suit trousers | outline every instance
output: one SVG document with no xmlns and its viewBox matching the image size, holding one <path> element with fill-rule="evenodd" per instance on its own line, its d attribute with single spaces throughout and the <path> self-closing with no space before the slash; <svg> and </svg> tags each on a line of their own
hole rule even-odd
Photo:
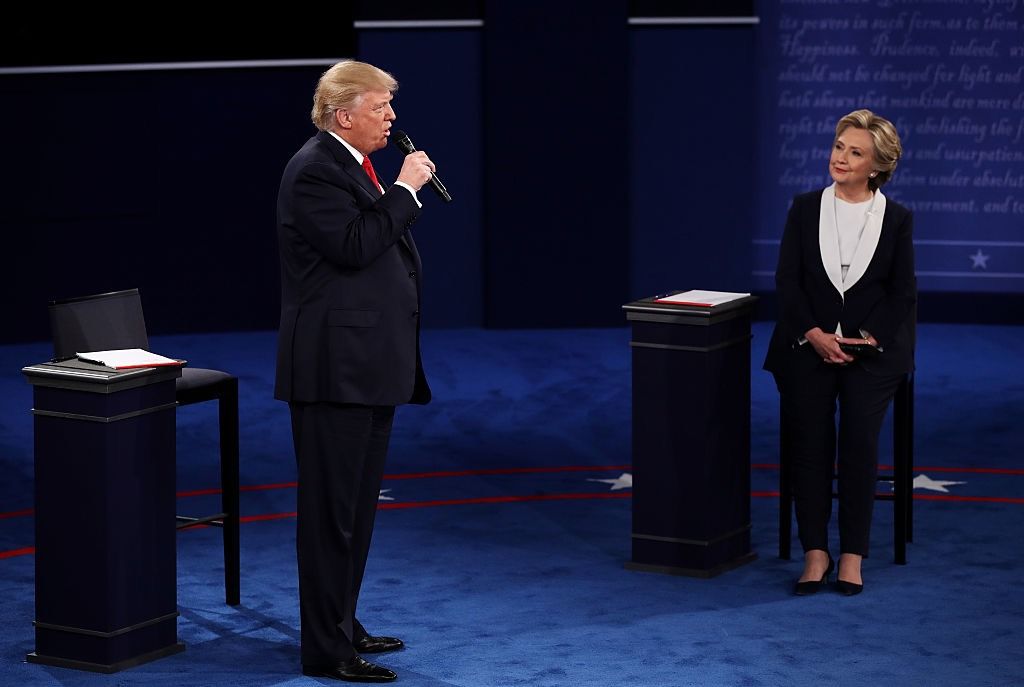
<svg viewBox="0 0 1024 687">
<path fill-rule="evenodd" d="M 393 406 L 371 406 L 325 403 L 290 403 L 292 430 L 298 469 L 297 528 L 296 542 L 298 563 L 301 627 L 301 656 L 303 665 L 332 665 L 356 656 L 353 644 L 367 634 L 355 616 L 377 508 L 387 449 L 395 410 Z"/>
<path fill-rule="evenodd" d="M 837 365 L 821 362 L 810 369 L 776 375 L 781 401 L 781 420 L 786 439 L 787 462 L 791 473 L 796 515 L 800 540 L 804 551 L 812 549 L 828 550 L 828 525 L 832 510 L 832 488 L 834 474 L 838 482 L 840 552 L 868 556 L 871 523 L 877 479 L 879 434 L 886 412 L 903 375 L 876 375 L 868 372 L 859 364 Z M 839 412 L 838 431 L 836 420 L 837 403 Z"/>
</svg>

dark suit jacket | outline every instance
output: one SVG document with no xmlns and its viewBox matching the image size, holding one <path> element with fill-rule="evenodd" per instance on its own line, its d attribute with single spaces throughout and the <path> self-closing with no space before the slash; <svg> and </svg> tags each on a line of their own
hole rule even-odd
<svg viewBox="0 0 1024 687">
<path fill-rule="evenodd" d="M 423 373 L 419 349 L 420 259 L 409 229 L 420 214 L 419 208 L 407 189 L 393 185 L 382 196 L 350 152 L 328 133 L 318 132 L 292 158 L 284 171 L 278 198 L 278 234 L 282 287 L 275 398 L 291 402 L 325 402 L 382 405 L 429 402 L 430 391 Z"/>
<path fill-rule="evenodd" d="M 796 196 L 789 212 L 781 244 L 776 279 L 779 302 L 779 319 L 770 342 L 764 368 L 775 373 L 795 371 L 822 363 L 809 344 L 797 344 L 805 332 L 817 326 L 826 332 L 835 332 L 840 322 L 845 336 L 859 337 L 861 329 L 873 335 L 884 350 L 878 357 L 860 362 L 868 371 L 879 374 L 902 374 L 913 370 L 914 307 L 916 303 L 911 211 L 886 198 L 874 250 L 861 256 L 863 273 L 851 286 L 848 279 L 844 291 L 837 287 L 838 253 L 823 258 L 822 241 L 826 240 L 821 199 L 827 189 Z M 830 257 L 835 259 L 832 277 L 826 265 Z M 872 234 L 869 225 L 862 236 L 862 243 Z"/>
</svg>

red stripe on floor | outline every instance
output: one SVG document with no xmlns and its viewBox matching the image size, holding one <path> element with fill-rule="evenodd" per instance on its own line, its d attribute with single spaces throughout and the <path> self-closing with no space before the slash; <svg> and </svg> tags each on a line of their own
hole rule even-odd
<svg viewBox="0 0 1024 687">
<path fill-rule="evenodd" d="M 959 502 L 974 502 L 1003 503 L 1024 504 L 1024 498 L 1010 497 L 961 496 L 952 494 L 914 494 L 914 500 L 946 501 Z"/>
<path fill-rule="evenodd" d="M 216 495 L 221 493 L 222 489 L 212 488 L 210 489 L 205 489 L 177 492 L 175 497 L 179 498 L 209 495 Z"/>
<path fill-rule="evenodd" d="M 240 486 L 240 491 L 257 491 L 278 489 L 287 488 L 297 488 L 297 482 L 286 482 L 284 483 L 278 483 L 262 485 L 256 485 Z"/>
<path fill-rule="evenodd" d="M 776 491 L 755 491 L 751 492 L 751 496 L 755 498 L 764 497 L 774 497 L 776 498 L 780 496 L 780 492 Z M 892 496 L 892 492 L 880 492 L 875 495 L 878 496 Z M 922 495 L 915 495 L 915 498 L 920 498 Z"/>
<path fill-rule="evenodd" d="M 521 474 L 549 473 L 568 472 L 585 472 L 619 470 L 629 470 L 633 468 L 629 463 L 624 465 L 602 466 L 568 466 L 476 469 L 452 471 L 444 471 L 412 473 L 384 474 L 384 480 L 392 480 L 471 476 Z"/>
<path fill-rule="evenodd" d="M 918 473 L 929 472 L 952 473 L 983 474 L 1024 475 L 1024 469 L 1004 468 L 966 467 L 932 466 L 913 466 L 913 472 Z M 750 466 L 754 469 L 779 469 L 779 464 L 775 463 L 755 463 Z M 878 465 L 881 470 L 892 470 L 894 466 L 888 465 Z"/>
<path fill-rule="evenodd" d="M 474 497 L 470 498 L 399 502 L 380 502 L 377 510 L 386 510 L 461 505 L 565 500 L 604 499 L 630 498 L 633 493 L 626 491 L 613 493 L 605 492 L 585 493 L 540 494 L 517 496 Z M 240 517 L 241 522 L 263 521 L 285 519 L 295 517 L 296 512 Z"/>
<path fill-rule="evenodd" d="M 633 496 L 631 492 L 601 492 L 595 493 L 533 494 L 535 495 L 481 497 L 458 499 L 402 502 L 386 502 L 378 504 L 378 510 L 402 509 L 454 505 L 465 505 L 540 501 L 596 499 L 608 499 L 629 498 Z"/>
<path fill-rule="evenodd" d="M 495 475 L 532 474 L 626 470 L 632 470 L 631 464 L 611 466 L 573 466 L 473 469 L 467 470 L 385 474 L 384 480 L 397 480 Z M 928 466 L 914 468 L 915 473 L 927 471 L 935 472 L 989 474 L 1024 475 L 1024 469 L 939 467 Z M 248 485 L 240 487 L 240 491 L 262 491 L 297 487 L 297 481 L 262 485 Z M 179 492 L 175 495 L 180 498 L 207 495 L 216 495 L 221 493 L 221 489 L 203 489 Z M 754 469 L 779 469 L 778 464 L 766 463 L 756 463 L 750 466 Z M 7 514 L 0 513 L 0 518 L 31 514 L 31 509 Z M 879 465 L 881 470 L 891 470 L 893 466 Z"/>
<path fill-rule="evenodd" d="M 937 472 L 960 473 L 989 474 L 1024 475 L 1024 469 L 985 468 L 942 467 L 930 466 L 914 466 L 914 472 Z"/>
<path fill-rule="evenodd" d="M 516 496 L 500 496 L 457 499 L 402 502 L 383 502 L 378 504 L 378 510 L 392 510 L 444 506 L 569 500 L 606 499 L 623 499 L 632 497 L 632 491 L 615 492 L 539 494 Z M 1024 504 L 1024 498 L 1006 497 L 962 496 L 949 494 L 914 494 L 914 500 L 957 502 L 1003 503 Z M 241 517 L 239 522 L 244 523 L 289 519 L 297 516 L 296 512 L 285 512 Z M 33 546 L 5 551 L 0 551 L 0 559 L 4 559 L 36 553 Z M 775 491 L 753 491 L 750 496 L 757 498 L 777 498 L 780 494 Z"/>
<path fill-rule="evenodd" d="M 389 474 L 383 477 L 388 480 L 418 479 L 469 476 L 587 472 L 631 470 L 633 465 L 623 464 L 608 466 L 560 466 L 480 469 Z M 1024 469 L 1004 468 L 920 466 L 914 469 L 915 473 L 926 472 L 1024 475 Z M 297 488 L 297 482 L 286 482 L 258 485 L 244 485 L 239 488 L 242 492 Z M 989 500 L 993 502 L 1020 503 L 1020 499 L 1009 497 L 953 497 L 938 497 L 931 500 L 947 500 L 982 501 Z M 221 494 L 221 489 L 200 489 L 179 492 L 175 495 L 180 498 Z M 30 516 L 34 514 L 33 508 L 0 513 L 0 519 Z M 768 463 L 754 463 L 752 469 L 778 469 L 778 464 Z M 753 492 L 752 497 L 767 497 L 778 496 L 778 492 Z M 892 466 L 880 465 L 882 470 L 891 470 Z M 931 495 L 919 495 L 914 497 L 929 499 Z M 519 497 L 509 497 L 514 500 L 523 500 Z"/>
<path fill-rule="evenodd" d="M 276 483 L 261 485 L 243 485 L 238 488 L 240 492 L 260 491 L 291 488 L 297 488 L 297 482 L 287 482 L 283 483 Z M 175 496 L 179 498 L 206 495 L 217 495 L 222 493 L 222 489 L 217 488 L 205 489 L 177 492 Z"/>
<path fill-rule="evenodd" d="M 286 513 L 282 513 L 247 516 L 243 516 L 239 518 L 240 523 L 256 522 L 261 521 L 267 521 L 292 518 L 297 516 L 297 512 L 290 512 Z"/>
<path fill-rule="evenodd" d="M 384 480 L 395 480 L 495 475 L 579 472 L 587 472 L 621 470 L 630 470 L 633 466 L 626 464 L 610 466 L 570 466 L 474 469 L 451 471 L 437 471 L 429 472 L 384 474 Z M 291 488 L 297 488 L 297 482 L 287 482 L 262 485 L 248 485 L 240 486 L 239 491 L 258 491 Z M 221 489 L 201 489 L 197 490 L 177 492 L 176 497 L 185 497 L 221 494 Z"/>
</svg>

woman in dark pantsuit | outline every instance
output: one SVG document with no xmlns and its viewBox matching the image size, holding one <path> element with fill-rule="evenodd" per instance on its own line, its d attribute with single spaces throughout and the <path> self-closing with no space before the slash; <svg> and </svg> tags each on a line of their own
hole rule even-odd
<svg viewBox="0 0 1024 687">
<path fill-rule="evenodd" d="M 882 421 L 901 378 L 913 369 L 913 313 L 916 300 L 911 211 L 883 196 L 880 189 L 892 176 L 902 152 L 899 136 L 889 121 L 867 110 L 857 110 L 838 120 L 828 169 L 834 182 L 830 187 L 794 197 L 782 238 L 776 280 L 780 311 L 764 367 L 775 376 L 781 399 L 781 421 L 785 432 L 800 539 L 805 553 L 804 570 L 795 587 L 798 595 L 812 594 L 826 586 L 835 564 L 828 548 L 828 525 L 831 514 L 833 471 L 838 464 L 840 554 L 836 586 L 847 596 L 862 592 L 861 562 L 868 553 L 878 458 L 878 440 Z"/>
</svg>

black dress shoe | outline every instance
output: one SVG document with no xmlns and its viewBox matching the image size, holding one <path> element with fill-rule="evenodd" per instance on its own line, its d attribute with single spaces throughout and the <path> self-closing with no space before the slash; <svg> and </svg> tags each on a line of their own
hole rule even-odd
<svg viewBox="0 0 1024 687">
<path fill-rule="evenodd" d="M 836 584 L 836 589 L 845 596 L 853 596 L 859 594 L 863 591 L 863 584 L 859 584 L 837 579 Z"/>
<path fill-rule="evenodd" d="M 353 659 L 334 665 L 323 666 L 303 665 L 302 671 L 304 675 L 318 677 L 325 677 L 344 681 L 373 683 L 388 682 L 394 681 L 397 677 L 396 673 L 386 668 L 368 662 L 356 655 Z"/>
<path fill-rule="evenodd" d="M 827 569 L 820 580 L 814 580 L 796 583 L 794 593 L 799 596 L 805 596 L 814 594 L 823 589 L 827 586 L 829 577 L 835 566 L 834 561 L 829 554 Z"/>
<path fill-rule="evenodd" d="M 370 636 L 368 635 L 355 642 L 354 647 L 359 653 L 379 653 L 398 650 L 404 648 L 404 642 L 400 639 L 392 637 L 380 636 Z"/>
</svg>

